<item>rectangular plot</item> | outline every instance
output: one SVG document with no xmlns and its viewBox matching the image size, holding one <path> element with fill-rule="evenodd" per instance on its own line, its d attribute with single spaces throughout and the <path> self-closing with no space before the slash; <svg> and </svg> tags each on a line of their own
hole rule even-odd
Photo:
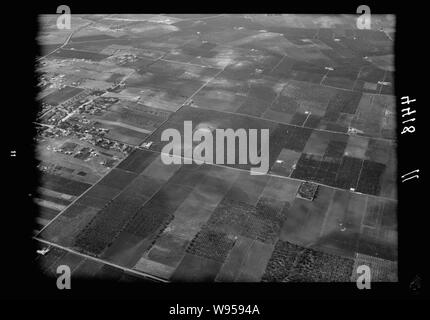
<svg viewBox="0 0 430 320">
<path fill-rule="evenodd" d="M 121 194 L 136 198 L 143 199 L 148 199 L 153 196 L 157 192 L 158 192 L 160 188 L 165 182 L 157 179 L 148 177 L 143 175 L 139 175 L 127 186 L 123 190 Z"/>
<path fill-rule="evenodd" d="M 84 89 L 67 86 L 65 86 L 65 87 L 54 92 L 48 95 L 43 98 L 43 102 L 47 104 L 55 106 L 71 98 L 81 92 L 85 90 Z"/>
<path fill-rule="evenodd" d="M 278 200 L 278 201 L 291 202 L 294 200 L 300 182 L 295 180 L 285 179 L 274 177 L 272 176 L 267 183 L 260 197 L 272 198 Z"/>
<path fill-rule="evenodd" d="M 337 94 L 330 100 L 327 110 L 329 111 L 346 113 L 351 114 L 355 114 L 356 110 L 361 99 L 361 92 L 356 92 L 339 90 Z"/>
<path fill-rule="evenodd" d="M 285 148 L 293 150 L 298 152 L 302 152 L 306 144 L 308 139 L 312 133 L 312 129 L 305 128 L 291 127 L 290 126 L 288 135 L 286 138 L 287 140 L 284 146 Z"/>
<path fill-rule="evenodd" d="M 258 99 L 251 98 L 247 98 L 236 112 L 242 114 L 250 115 L 258 117 L 262 115 L 269 106 L 270 102 L 266 102 Z"/>
<path fill-rule="evenodd" d="M 169 279 L 174 272 L 175 268 L 168 266 L 164 264 L 153 261 L 148 259 L 144 257 L 142 257 L 136 264 L 133 268 L 134 269 L 141 272 L 150 274 L 151 275 L 165 279 Z"/>
<path fill-rule="evenodd" d="M 236 236 L 240 235 L 251 238 L 256 238 L 257 233 L 257 229 L 261 225 L 255 225 L 256 221 L 250 218 L 253 211 L 255 211 L 255 207 L 247 203 L 226 199 L 224 199 L 217 207 L 207 222 L 206 226 L 214 230 L 219 230 Z"/>
<path fill-rule="evenodd" d="M 267 282 L 282 282 L 286 279 L 295 263 L 295 261 L 302 248 L 289 242 L 285 241 L 279 240 L 276 244 L 266 268 L 265 272 L 262 278 L 262 281 Z"/>
<path fill-rule="evenodd" d="M 158 239 L 147 254 L 148 259 L 161 263 L 172 267 L 176 267 L 179 263 L 185 254 L 185 250 L 190 242 L 182 238 L 176 236 L 169 232 L 163 232 Z"/>
<path fill-rule="evenodd" d="M 153 239 L 160 234 L 172 219 L 174 217 L 169 213 L 165 213 L 161 210 L 151 211 L 147 209 L 141 208 L 137 212 L 125 228 L 124 232 L 134 235 L 142 239 L 146 239 L 148 238 Z"/>
<path fill-rule="evenodd" d="M 143 200 L 120 195 L 116 198 L 106 207 L 96 215 L 90 223 L 78 236 L 76 240 L 76 245 L 87 251 L 97 255 L 101 253 L 115 238 L 122 229 L 134 215 L 136 211 L 142 204 Z"/>
<path fill-rule="evenodd" d="M 172 281 L 181 282 L 213 282 L 215 279 L 220 269 L 222 264 L 214 260 L 208 259 L 190 254 L 186 254 L 185 256 L 179 265 L 175 270 L 171 278 Z"/>
<path fill-rule="evenodd" d="M 365 265 L 370 268 L 372 282 L 398 282 L 398 271 L 397 262 L 386 260 L 376 257 L 369 256 L 364 254 L 359 254 L 358 252 L 354 265 L 353 270 L 357 270 L 358 266 Z M 359 275 L 357 272 L 352 272 L 351 279 L 352 282 L 356 282 Z"/>
<path fill-rule="evenodd" d="M 396 146 L 388 141 L 382 140 L 370 139 L 369 142 L 368 147 L 366 151 L 366 155 L 365 155 L 370 161 L 374 161 L 380 163 L 387 164 L 392 153 L 395 149 Z"/>
<path fill-rule="evenodd" d="M 346 147 L 345 150 L 345 155 L 352 157 L 361 159 L 365 159 L 365 155 L 368 147 L 369 142 L 369 138 L 360 136 L 350 136 Z"/>
<path fill-rule="evenodd" d="M 387 167 L 383 164 L 371 161 L 365 160 L 363 164 L 363 167 L 357 187 L 357 191 L 368 194 L 379 195 L 381 188 L 381 178 L 386 168 Z"/>
<path fill-rule="evenodd" d="M 310 136 L 303 151 L 303 153 L 311 154 L 315 155 L 319 155 L 323 156 L 325 153 L 328 146 L 331 141 L 330 139 L 332 135 L 327 133 L 323 132 L 314 131 Z"/>
<path fill-rule="evenodd" d="M 152 210 L 157 212 L 161 211 L 167 213 L 173 213 L 182 203 L 187 196 L 191 193 L 192 189 L 190 188 L 174 184 L 169 182 L 169 183 L 164 184 L 162 188 L 147 202 L 145 204 L 143 208 L 146 210 Z"/>
<path fill-rule="evenodd" d="M 236 181 L 225 196 L 225 199 L 229 199 L 237 201 L 240 201 L 254 205 L 255 205 L 269 178 L 269 176 L 255 175 L 251 175 L 247 173 L 240 173 Z"/>
<path fill-rule="evenodd" d="M 312 114 L 311 113 L 303 125 L 304 127 L 313 128 L 318 128 L 319 124 L 321 120 L 321 116 L 316 115 Z"/>
<path fill-rule="evenodd" d="M 291 113 L 285 113 L 270 109 L 269 107 L 261 116 L 261 118 L 270 120 L 275 121 L 279 123 L 289 124 L 290 123 L 293 116 L 293 114 Z"/>
<path fill-rule="evenodd" d="M 324 157 L 341 158 L 344 154 L 344 153 L 347 143 L 348 142 L 331 140 L 332 141 L 329 141 L 327 148 L 325 152 Z"/>
<path fill-rule="evenodd" d="M 125 267 L 132 268 L 142 256 L 152 245 L 154 241 L 155 237 L 142 238 L 138 236 L 129 233 L 125 231 L 121 231 L 112 243 L 100 256 L 100 258 Z"/>
<path fill-rule="evenodd" d="M 118 169 L 121 169 L 139 174 L 154 160 L 157 155 L 156 153 L 139 149 L 135 149 L 132 153 L 117 166 Z"/>
<path fill-rule="evenodd" d="M 393 242 L 388 241 L 380 236 L 380 233 L 377 229 L 369 227 L 363 227 L 362 232 L 360 235 L 357 251 L 359 253 L 371 256 L 375 256 L 380 258 L 389 260 L 393 261 L 397 260 L 397 241 Z"/>
<path fill-rule="evenodd" d="M 284 213 L 287 217 L 282 229 L 280 236 L 281 240 L 286 241 L 293 241 L 305 245 L 312 244 L 318 242 L 323 231 L 322 228 L 324 227 L 323 223 L 328 211 L 329 205 L 334 195 L 334 190 L 331 188 L 319 186 L 318 193 L 313 201 L 309 201 L 301 199 L 296 199 L 293 203 L 291 207 L 284 207 Z"/>
<path fill-rule="evenodd" d="M 39 217 L 43 219 L 50 220 L 52 219 L 60 213 L 60 211 L 45 207 L 39 207 Z"/>
<path fill-rule="evenodd" d="M 94 208 L 101 209 L 112 199 L 106 199 L 88 196 L 89 195 L 85 194 L 78 199 L 77 199 L 73 205 L 74 206 L 92 207 Z"/>
<path fill-rule="evenodd" d="M 260 282 L 266 268 L 268 262 L 272 254 L 274 247 L 273 245 L 269 245 L 256 240 L 251 246 L 249 254 L 241 266 L 239 274 L 235 281 L 238 282 Z"/>
<path fill-rule="evenodd" d="M 271 198 L 260 197 L 258 204 L 257 202 L 256 210 L 250 213 L 254 215 L 261 224 L 261 228 L 257 234 L 257 239 L 264 243 L 273 244 L 278 240 L 280 234 L 281 228 L 288 216 L 281 210 L 284 206 L 284 202 L 275 200 Z"/>
<path fill-rule="evenodd" d="M 76 196 L 78 196 L 88 189 L 91 185 L 89 184 L 73 180 L 52 174 L 47 173 L 43 173 L 41 177 L 41 186 L 47 189 Z"/>
<path fill-rule="evenodd" d="M 121 188 L 116 188 L 102 184 L 98 183 L 92 187 L 80 198 L 86 197 L 97 198 L 106 200 L 110 200 L 116 196 L 121 192 Z"/>
<path fill-rule="evenodd" d="M 223 263 L 230 251 L 233 246 L 235 241 L 233 237 L 226 234 L 222 232 L 212 230 L 208 228 L 203 228 L 195 237 L 190 243 L 186 250 L 188 253 L 203 257 L 217 261 Z"/>
<path fill-rule="evenodd" d="M 293 170 L 294 165 L 296 164 L 300 157 L 300 153 L 299 153 L 295 151 L 286 149 L 282 149 L 282 150 L 279 154 L 275 162 L 271 167 L 270 172 L 280 175 L 289 177 L 290 175 Z"/>
<path fill-rule="evenodd" d="M 363 160 L 345 156 L 342 158 L 342 162 L 337 175 L 336 182 L 336 186 L 345 189 L 356 188 L 361 169 Z"/>
<path fill-rule="evenodd" d="M 99 184 L 113 188 L 122 189 L 126 186 L 136 177 L 137 177 L 137 174 L 120 169 L 114 168 L 101 180 L 100 180 Z"/>
<path fill-rule="evenodd" d="M 184 165 L 179 168 L 169 180 L 169 182 L 180 185 L 183 185 L 189 187 L 193 187 L 200 182 L 201 182 L 205 175 L 204 167 L 200 165 L 194 163 L 192 164 Z"/>
<path fill-rule="evenodd" d="M 303 113 L 297 112 L 295 112 L 290 122 L 290 124 L 299 126 L 303 126 L 308 116 L 308 115 Z"/>
<path fill-rule="evenodd" d="M 367 204 L 366 212 L 363 221 L 363 225 L 364 225 L 377 228 L 380 224 L 383 205 L 383 201 L 377 198 L 372 197 L 368 197 Z"/>
<path fill-rule="evenodd" d="M 349 282 L 354 260 L 318 251 L 312 249 L 304 248 L 297 257 L 294 265 L 290 272 L 284 281 L 301 282 Z"/>
<path fill-rule="evenodd" d="M 221 268 L 221 269 L 216 278 L 215 281 L 220 282 L 234 282 L 238 276 L 242 265 L 249 253 L 253 240 L 245 237 L 239 236 L 230 252 Z"/>
<path fill-rule="evenodd" d="M 161 158 L 161 156 L 157 156 L 142 172 L 141 174 L 150 177 L 160 180 L 168 181 L 174 174 L 181 166 L 180 164 L 165 164 Z"/>
<path fill-rule="evenodd" d="M 396 201 L 392 201 L 386 200 L 384 203 L 382 213 L 381 227 L 386 228 L 392 230 L 397 230 L 397 203 Z"/>
</svg>

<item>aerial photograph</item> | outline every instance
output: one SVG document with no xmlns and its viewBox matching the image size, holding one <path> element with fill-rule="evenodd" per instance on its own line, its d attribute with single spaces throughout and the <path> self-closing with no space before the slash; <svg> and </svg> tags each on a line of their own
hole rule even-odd
<svg viewBox="0 0 430 320">
<path fill-rule="evenodd" d="M 372 15 L 371 28 L 358 28 L 357 15 L 295 14 L 72 14 L 69 28 L 58 28 L 58 14 L 39 15 L 38 52 L 35 71 L 38 78 L 38 113 L 34 123 L 38 135 L 34 136 L 40 181 L 33 199 L 38 209 L 34 216 L 33 240 L 37 246 L 34 262 L 42 275 L 58 278 L 58 265 L 70 268 L 71 278 L 106 280 L 121 283 L 146 282 L 229 282 L 357 282 L 359 266 L 369 266 L 373 282 L 398 282 L 396 95 L 394 91 L 394 65 L 395 15 Z"/>
</svg>

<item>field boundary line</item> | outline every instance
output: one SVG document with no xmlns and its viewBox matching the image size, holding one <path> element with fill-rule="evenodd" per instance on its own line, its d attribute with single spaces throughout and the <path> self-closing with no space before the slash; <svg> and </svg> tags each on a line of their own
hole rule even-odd
<svg viewBox="0 0 430 320">
<path fill-rule="evenodd" d="M 219 110 L 215 110 L 203 107 L 195 107 L 189 106 L 192 108 L 201 109 L 209 111 L 213 111 L 223 113 L 230 114 L 247 117 L 259 120 L 267 121 L 278 124 L 295 127 L 302 128 L 310 129 L 315 131 L 328 132 L 336 134 L 341 134 L 349 136 L 354 136 L 347 133 L 339 132 L 330 130 L 314 128 L 306 127 L 298 125 L 290 124 L 276 121 L 276 120 L 269 119 L 258 117 L 252 115 L 233 112 L 231 111 Z M 364 135 L 359 135 L 359 136 L 371 139 L 377 140 L 381 140 L 390 142 L 397 141 L 396 139 L 388 139 L 380 137 L 375 137 Z"/>
<path fill-rule="evenodd" d="M 125 271 L 154 280 L 165 283 L 169 283 L 169 281 L 152 275 L 137 271 L 133 269 L 121 266 L 117 264 L 98 258 L 74 250 L 43 239 L 39 238 L 36 235 L 32 238 L 40 242 L 47 244 L 51 246 L 59 248 L 66 251 L 97 262 L 117 268 L 122 270 Z"/>
<path fill-rule="evenodd" d="M 365 196 L 369 196 L 377 198 L 384 199 L 390 201 L 399 201 L 396 199 L 390 198 L 382 196 L 375 195 L 362 193 L 354 191 L 354 192 L 350 191 L 349 189 L 345 189 L 332 186 L 317 182 L 313 182 L 313 183 L 329 188 L 342 191 L 353 193 Z M 229 166 L 225 164 L 220 164 L 208 162 L 204 162 L 203 164 L 215 166 L 227 169 L 237 170 L 243 172 L 251 172 L 247 169 L 245 169 Z M 267 172 L 267 173 L 260 175 L 265 175 L 271 177 L 293 180 L 294 181 L 305 182 L 309 180 L 304 180 L 296 178 L 289 177 Z M 172 154 L 150 149 L 140 148 L 140 150 L 149 151 L 155 153 L 167 155 L 171 155 Z M 186 157 L 180 156 L 174 156 L 186 160 L 192 160 L 194 159 Z"/>
</svg>

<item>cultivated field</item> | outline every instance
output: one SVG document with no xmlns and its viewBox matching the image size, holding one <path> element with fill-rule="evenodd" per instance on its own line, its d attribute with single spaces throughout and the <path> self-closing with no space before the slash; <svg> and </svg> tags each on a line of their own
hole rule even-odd
<svg viewBox="0 0 430 320">
<path fill-rule="evenodd" d="M 354 16 L 295 15 L 78 15 L 71 38 L 52 27 L 56 19 L 43 18 L 41 40 L 43 63 L 38 70 L 63 85 L 62 90 L 45 85 L 41 91 L 41 100 L 51 105 L 64 119 L 43 125 L 62 129 L 40 140 L 41 160 L 47 168 L 42 176 L 40 193 L 35 200 L 41 208 L 36 238 L 66 249 L 57 248 L 40 258 L 43 272 L 50 273 L 59 262 L 71 263 L 74 274 L 91 277 L 136 280 L 116 266 L 165 281 L 192 282 L 347 282 L 356 280 L 356 266 L 368 264 L 377 281 L 397 281 L 397 172 L 393 50 L 394 20 L 375 15 L 371 30 L 357 30 Z M 223 129 L 269 129 L 269 172 L 264 175 L 250 175 L 251 164 L 163 164 L 160 153 L 167 142 L 160 139 L 164 129 L 173 128 L 184 134 L 184 121 L 192 121 L 194 128 Z M 319 187 L 312 201 L 297 197 L 297 191 L 303 181 L 315 182 Z M 73 105 L 68 105 L 67 100 L 84 91 L 89 94 Z M 49 145 L 71 153 L 60 154 L 45 150 Z M 94 101 L 100 104 L 87 109 L 81 106 Z M 182 157 L 186 151 L 181 143 Z"/>
</svg>

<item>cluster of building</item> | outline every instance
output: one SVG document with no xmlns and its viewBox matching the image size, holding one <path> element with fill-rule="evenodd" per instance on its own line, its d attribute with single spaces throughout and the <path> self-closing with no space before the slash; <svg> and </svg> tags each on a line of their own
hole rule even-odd
<svg viewBox="0 0 430 320">
<path fill-rule="evenodd" d="M 132 63 L 136 61 L 137 59 L 137 55 L 135 54 L 122 54 L 120 55 L 116 55 L 112 56 L 112 59 L 114 59 L 116 64 L 119 66 L 129 63 Z"/>
</svg>

